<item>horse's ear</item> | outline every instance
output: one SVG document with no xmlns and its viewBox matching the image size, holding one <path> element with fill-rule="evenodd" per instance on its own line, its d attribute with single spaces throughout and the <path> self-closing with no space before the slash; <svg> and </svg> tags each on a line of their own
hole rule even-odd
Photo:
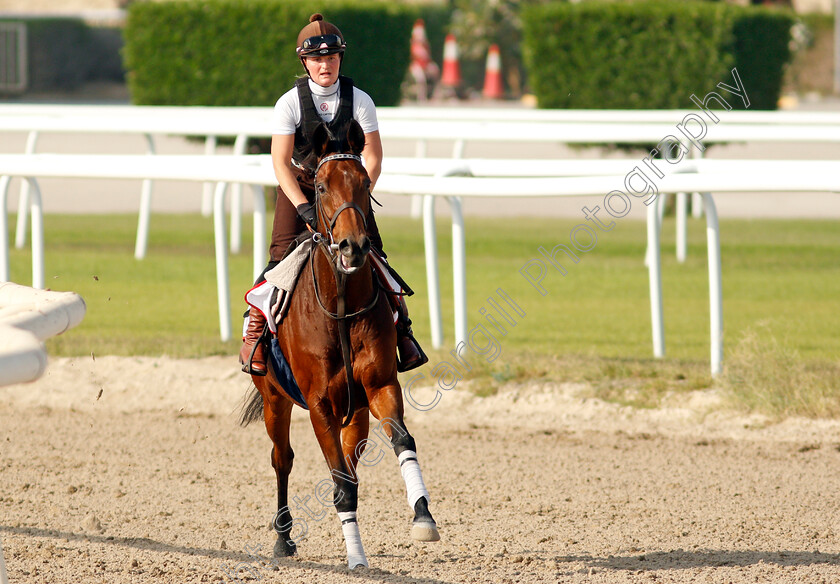
<svg viewBox="0 0 840 584">
<path fill-rule="evenodd" d="M 356 155 L 360 155 L 364 148 L 365 144 L 365 135 L 359 123 L 354 118 L 349 125 L 347 135 L 348 144 L 352 153 Z"/>
<path fill-rule="evenodd" d="M 329 131 L 325 124 L 321 123 L 314 130 L 311 143 L 314 152 L 319 159 L 326 151 L 331 139 L 331 136 Z"/>
</svg>

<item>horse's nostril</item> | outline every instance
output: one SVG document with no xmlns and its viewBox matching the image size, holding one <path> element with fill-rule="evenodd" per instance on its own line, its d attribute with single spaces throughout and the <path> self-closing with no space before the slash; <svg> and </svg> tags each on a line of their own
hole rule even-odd
<svg viewBox="0 0 840 584">
<path fill-rule="evenodd" d="M 361 242 L 360 249 L 362 255 L 366 255 L 369 253 L 371 246 L 370 240 L 367 236 L 363 236 Z"/>
<path fill-rule="evenodd" d="M 342 255 L 346 257 L 353 255 L 353 245 L 349 239 L 343 239 L 339 244 L 339 250 Z"/>
</svg>

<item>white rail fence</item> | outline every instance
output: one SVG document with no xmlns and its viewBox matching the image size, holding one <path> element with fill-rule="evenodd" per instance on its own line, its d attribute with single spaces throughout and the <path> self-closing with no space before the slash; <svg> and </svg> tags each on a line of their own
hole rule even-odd
<svg viewBox="0 0 840 584">
<path fill-rule="evenodd" d="M 33 289 L 10 282 L 0 282 L 0 386 L 32 381 L 44 374 L 47 363 L 47 355 L 42 341 L 67 331 L 81 322 L 85 313 L 85 304 L 81 297 L 71 292 L 57 292 Z M 8 584 L 8 580 L 2 546 L 0 540 L 0 584 Z"/>
<path fill-rule="evenodd" d="M 23 176 L 33 183 L 33 232 L 41 234 L 33 239 L 33 282 L 43 284 L 43 231 L 38 225 L 43 212 L 35 177 L 150 178 L 218 182 L 214 194 L 214 221 L 220 330 L 222 341 L 231 339 L 231 319 L 224 208 L 228 183 L 237 182 L 254 186 L 254 274 L 259 273 L 265 264 L 265 212 L 262 185 L 273 185 L 275 181 L 269 155 L 241 156 L 220 156 L 66 155 L 0 155 L 0 176 Z M 442 168 L 433 176 L 383 173 L 377 185 L 379 192 L 424 196 L 424 225 L 433 345 L 440 347 L 442 340 L 434 226 L 434 197 L 445 197 L 453 204 L 453 248 L 455 273 L 455 343 L 466 341 L 466 303 L 465 240 L 459 197 L 564 196 L 604 195 L 626 186 L 627 175 L 536 178 L 485 178 L 442 176 L 457 171 L 468 173 L 473 171 L 465 159 L 454 168 Z M 711 192 L 840 191 L 840 176 L 833 161 L 740 161 L 736 164 L 709 160 L 691 162 L 696 165 L 666 176 L 657 183 L 658 193 L 701 192 L 710 211 L 706 216 L 710 264 L 711 364 L 713 375 L 720 371 L 722 360 L 722 301 L 720 289 L 719 230 Z M 647 208 L 648 225 L 649 261 L 654 356 L 664 356 L 664 342 L 659 244 L 660 213 L 654 204 Z M 4 213 L 0 223 L 0 268 L 5 270 L 0 279 L 8 279 L 8 251 Z M 632 192 L 633 196 L 647 198 L 647 192 Z M 0 184 L 0 200 L 5 206 L 5 194 Z"/>
<path fill-rule="evenodd" d="M 840 113 L 701 110 L 526 110 L 506 108 L 408 108 L 378 108 L 381 136 L 388 140 L 407 140 L 415 142 L 418 156 L 425 156 L 429 140 L 453 142 L 452 158 L 463 158 L 468 144 L 524 142 L 578 144 L 619 143 L 645 145 L 680 141 L 692 147 L 690 155 L 702 158 L 702 147 L 714 144 L 745 141 L 793 143 L 810 142 L 840 143 Z M 245 154 L 249 138 L 267 138 L 270 134 L 272 109 L 263 107 L 133 106 L 126 105 L 80 106 L 24 104 L 0 104 L 0 131 L 27 133 L 25 153 L 34 153 L 41 133 L 133 134 L 143 137 L 147 154 L 155 154 L 155 135 L 205 136 L 205 154 L 214 155 L 220 138 L 234 139 L 233 154 Z M 140 260 L 145 256 L 153 193 L 153 180 L 145 178 L 141 187 L 135 257 Z M 241 184 L 233 184 L 231 194 L 231 251 L 241 250 Z M 29 182 L 23 181 L 21 188 L 15 243 L 19 249 L 25 245 Z M 212 206 L 212 185 L 206 181 L 201 205 L 202 213 L 209 216 Z M 699 193 L 694 193 L 693 212 L 699 217 L 700 208 Z M 679 246 L 678 259 L 683 260 L 685 247 Z M 686 208 L 682 194 L 679 209 Z"/>
<path fill-rule="evenodd" d="M 220 137 L 233 139 L 233 155 L 246 154 L 248 137 L 268 136 L 270 109 L 262 108 L 156 107 L 148 106 L 81 106 L 17 104 L 0 105 L 0 131 L 27 133 L 24 154 L 35 154 L 40 137 L 44 134 L 98 134 L 105 138 L 109 135 L 135 135 L 142 140 L 143 150 L 150 155 L 156 155 L 156 137 L 164 135 L 183 136 L 204 136 L 204 155 L 215 155 Z M 135 245 L 135 259 L 143 259 L 146 253 L 153 195 L 153 178 L 138 177 L 142 180 L 139 203 L 138 227 Z M 232 185 L 230 248 L 235 253 L 241 250 L 241 184 Z M 15 244 L 19 250 L 25 245 L 31 183 L 23 181 L 20 189 Z M 208 217 L 212 211 L 213 184 L 205 181 L 201 203 L 201 213 Z"/>
<path fill-rule="evenodd" d="M 65 332 L 79 324 L 85 315 L 86 308 L 83 299 L 73 292 L 59 292 L 35 289 L 10 282 L 0 282 L 0 385 L 5 385 L 33 381 L 42 375 L 46 367 L 47 357 L 42 341 Z"/>
<path fill-rule="evenodd" d="M 466 340 L 466 295 L 463 262 L 465 255 L 464 227 L 458 197 L 561 196 L 606 195 L 625 188 L 627 175 L 551 178 L 483 178 L 440 176 L 415 176 L 408 180 L 401 176 L 383 174 L 377 185 L 378 190 L 401 194 L 424 193 L 423 218 L 426 231 L 426 251 L 433 344 L 437 347 L 442 344 L 439 302 L 436 277 L 430 273 L 437 273 L 433 205 L 429 198 L 437 196 L 448 197 L 453 203 L 453 254 L 456 344 Z M 712 192 L 840 192 L 840 176 L 836 175 L 836 162 L 766 161 L 743 161 L 729 167 L 735 171 L 712 170 L 716 161 L 703 161 L 699 166 L 681 168 L 679 173 L 668 175 L 657 182 L 658 193 L 701 192 L 707 209 L 707 243 L 709 260 L 711 372 L 715 375 L 721 372 L 723 352 L 723 327 L 719 225 Z M 664 357 L 665 351 L 659 236 L 663 197 L 648 197 L 646 193 L 631 193 L 639 203 L 644 199 L 657 201 L 647 207 L 648 256 L 653 348 L 655 357 Z M 462 166 L 459 171 L 469 170 Z"/>
<path fill-rule="evenodd" d="M 775 112 L 718 112 L 726 123 L 704 120 L 697 111 L 674 112 L 602 111 L 530 112 L 518 110 L 436 110 L 432 108 L 380 108 L 380 132 L 385 140 L 452 140 L 454 158 L 462 157 L 467 142 L 532 142 L 578 144 L 617 143 L 653 144 L 690 164 L 655 181 L 658 193 L 678 193 L 678 208 L 685 209 L 685 193 L 698 193 L 712 210 L 707 220 L 710 266 L 712 373 L 719 373 L 722 356 L 722 323 L 717 219 L 714 212 L 711 192 L 837 191 L 836 162 L 688 160 L 710 144 L 728 142 L 840 142 L 840 115 Z M 43 286 L 43 254 L 42 209 L 37 177 L 92 178 L 136 178 L 144 181 L 136 249 L 145 248 L 151 202 L 150 181 L 168 179 L 217 183 L 212 198 L 216 244 L 220 336 L 224 341 L 231 337 L 224 211 L 228 184 L 254 186 L 254 274 L 258 274 L 265 264 L 265 210 L 261 186 L 273 186 L 275 181 L 268 156 L 240 156 L 249 137 L 267 137 L 271 108 L 138 107 L 134 106 L 0 106 L 0 130 L 33 132 L 85 132 L 192 135 L 208 136 L 206 152 L 214 152 L 216 137 L 237 137 L 233 156 L 49 155 L 34 153 L 34 146 L 21 155 L 0 155 L 0 202 L 5 210 L 9 176 L 21 176 L 27 189 L 22 215 L 31 210 L 33 258 L 33 285 Z M 642 161 L 627 160 L 521 161 L 386 158 L 377 191 L 422 197 L 433 346 L 442 346 L 434 225 L 434 197 L 444 196 L 452 205 L 455 278 L 455 341 L 463 342 L 466 332 L 466 290 L 464 239 L 460 197 L 604 195 L 622 187 L 635 196 L 627 175 Z M 664 356 L 658 250 L 661 205 L 647 208 L 654 356 Z M 8 278 L 7 226 L 4 212 L 0 225 L 0 280 Z M 644 163 L 667 164 L 650 156 Z M 684 238 L 684 220 L 677 236 Z M 232 232 L 239 220 L 232 217 Z"/>
<path fill-rule="evenodd" d="M 420 191 L 424 193 L 423 211 L 432 339 L 433 347 L 442 347 L 443 339 L 439 300 L 433 195 L 448 198 L 452 211 L 455 324 L 456 343 L 464 340 L 466 331 L 466 300 L 464 266 L 465 250 L 463 216 L 458 196 L 497 197 L 515 196 L 539 197 L 600 195 L 626 189 L 627 178 L 634 168 L 627 160 L 523 161 L 468 159 L 454 161 L 447 159 L 391 159 L 384 162 L 384 174 L 377 186 L 378 190 L 410 194 Z M 656 182 L 657 192 L 684 194 L 680 187 L 693 187 L 702 192 L 703 201 L 710 209 L 707 219 L 707 237 L 709 258 L 712 370 L 719 373 L 722 356 L 722 330 L 722 301 L 720 297 L 719 234 L 719 226 L 711 192 L 819 192 L 840 190 L 840 182 L 836 177 L 837 162 L 831 161 L 749 161 L 695 159 L 684 161 L 675 166 L 674 174 Z M 646 262 L 650 271 L 653 349 L 655 357 L 664 356 L 664 324 L 659 255 L 659 237 L 665 202 L 663 195 L 647 208 L 648 252 Z M 677 219 L 678 248 L 685 245 L 686 233 L 685 222 Z M 417 175 L 401 184 L 394 184 L 388 173 L 394 172 L 397 180 L 412 170 Z M 627 191 L 636 197 L 646 193 Z M 566 182 L 555 177 L 570 177 Z M 472 180 L 458 177 L 481 177 Z"/>
</svg>

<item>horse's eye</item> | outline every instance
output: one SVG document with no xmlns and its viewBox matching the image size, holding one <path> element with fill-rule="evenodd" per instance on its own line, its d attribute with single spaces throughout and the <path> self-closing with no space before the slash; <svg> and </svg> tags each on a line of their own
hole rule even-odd
<svg viewBox="0 0 840 584">
<path fill-rule="evenodd" d="M 363 183 L 364 188 L 369 191 L 370 189 L 371 182 L 369 179 L 365 179 Z"/>
<path fill-rule="evenodd" d="M 323 195 L 326 191 L 326 189 L 323 183 L 317 183 L 315 186 L 318 193 L 318 194 Z"/>
</svg>

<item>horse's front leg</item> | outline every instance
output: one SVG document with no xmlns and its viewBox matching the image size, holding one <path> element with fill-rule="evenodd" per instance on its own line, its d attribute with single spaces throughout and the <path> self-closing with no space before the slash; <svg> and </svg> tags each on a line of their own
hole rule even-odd
<svg viewBox="0 0 840 584">
<path fill-rule="evenodd" d="M 356 469 L 358 464 L 359 459 L 363 454 L 365 447 L 365 442 L 369 433 L 369 411 L 367 407 L 362 407 L 357 409 L 349 425 L 341 430 L 341 440 L 342 450 L 345 461 L 352 469 Z"/>
<path fill-rule="evenodd" d="M 286 557 L 296 554 L 296 544 L 290 535 L 294 523 L 288 505 L 288 479 L 292 468 L 294 453 L 291 447 L 289 436 L 291 411 L 294 406 L 291 402 L 278 396 L 276 392 L 271 390 L 267 377 L 254 377 L 254 383 L 263 395 L 264 417 L 267 432 L 273 444 L 271 460 L 276 475 L 277 487 L 277 509 L 273 521 L 273 526 L 277 536 L 273 551 L 275 557 Z"/>
<path fill-rule="evenodd" d="M 311 405 L 310 414 L 312 425 L 323 454 L 327 462 L 334 484 L 334 503 L 341 525 L 347 552 L 347 563 L 351 570 L 359 566 L 369 567 L 361 539 L 357 519 L 358 495 L 358 478 L 356 472 L 357 455 L 353 454 L 346 459 L 342 445 L 341 419 L 325 401 Z M 357 410 L 353 423 L 344 430 L 349 439 L 356 431 L 361 430 L 362 422 L 355 422 L 362 412 Z M 364 411 L 366 419 L 368 411 Z M 364 430 L 366 435 L 366 421 Z"/>
<path fill-rule="evenodd" d="M 405 483 L 408 503 L 415 514 L 412 525 L 411 536 L 415 540 L 428 542 L 440 540 L 440 536 L 435 522 L 429 510 L 430 496 L 424 482 L 417 456 L 415 441 L 406 428 L 403 418 L 404 412 L 402 398 L 399 386 L 395 384 L 386 386 L 372 392 L 369 396 L 370 410 L 379 421 L 391 442 L 400 464 L 400 472 Z"/>
</svg>

